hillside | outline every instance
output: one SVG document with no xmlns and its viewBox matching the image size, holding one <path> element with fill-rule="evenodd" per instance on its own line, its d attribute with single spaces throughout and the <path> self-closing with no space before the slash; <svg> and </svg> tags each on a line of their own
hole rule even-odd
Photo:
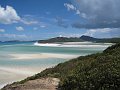
<svg viewBox="0 0 120 90">
<path fill-rule="evenodd" d="M 95 42 L 101 40 L 101 39 L 96 38 L 88 36 L 82 35 L 84 36 L 82 36 L 79 38 L 85 41 L 90 41 Z"/>
<path fill-rule="evenodd" d="M 96 38 L 88 36 L 84 36 L 84 35 L 80 37 L 81 40 L 93 42 L 100 43 L 116 43 L 120 42 L 120 38 Z"/>
<path fill-rule="evenodd" d="M 54 37 L 56 38 L 52 38 L 47 40 L 39 40 L 38 43 L 52 43 L 59 42 L 57 43 L 62 42 L 80 42 L 84 41 L 79 38 L 75 37 L 66 38 L 68 37 Z"/>
<path fill-rule="evenodd" d="M 59 90 L 120 90 L 120 43 L 115 45 L 114 45 L 110 47 L 103 51 L 103 53 L 99 53 L 86 56 L 79 57 L 75 59 L 73 59 L 64 63 L 61 63 L 56 66 L 53 68 L 49 68 L 43 71 L 42 72 L 35 75 L 19 82 L 14 83 L 10 85 L 5 86 L 2 90 L 22 90 L 20 89 L 15 89 L 22 86 L 25 87 L 26 83 L 31 82 L 35 80 L 41 80 L 41 79 L 50 77 L 52 78 L 56 78 L 60 79 L 59 86 L 58 85 Z M 34 87 L 35 89 L 34 85 L 28 90 L 35 90 Z M 42 90 L 44 89 L 40 89 L 38 90 Z"/>
<path fill-rule="evenodd" d="M 39 40 L 38 43 L 54 43 L 67 42 L 80 42 L 87 41 L 91 42 L 104 43 L 116 43 L 120 42 L 120 38 L 103 38 L 99 39 L 101 38 L 96 38 L 88 36 L 82 35 L 84 36 L 78 37 L 68 37 L 70 38 L 66 37 L 57 37 L 45 40 Z"/>
</svg>

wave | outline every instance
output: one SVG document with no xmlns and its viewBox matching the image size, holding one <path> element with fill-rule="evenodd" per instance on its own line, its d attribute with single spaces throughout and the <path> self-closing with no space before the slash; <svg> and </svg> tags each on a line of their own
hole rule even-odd
<svg viewBox="0 0 120 90">
<path fill-rule="evenodd" d="M 56 46 L 60 46 L 62 44 L 52 44 L 48 43 L 44 44 L 40 44 L 37 42 L 35 43 L 34 44 L 34 45 L 39 46 L 54 46 L 52 47 Z"/>
<path fill-rule="evenodd" d="M 75 43 L 72 42 L 60 44 L 52 43 L 44 43 L 46 44 L 36 42 L 36 43 L 33 44 L 36 46 L 41 46 L 54 47 L 97 47 L 95 48 L 100 47 L 105 47 L 106 48 L 112 45 L 113 44 L 107 43 L 99 43 L 95 44 L 97 43 L 87 42 L 81 42 L 77 43 L 79 42 L 73 42 Z"/>
</svg>

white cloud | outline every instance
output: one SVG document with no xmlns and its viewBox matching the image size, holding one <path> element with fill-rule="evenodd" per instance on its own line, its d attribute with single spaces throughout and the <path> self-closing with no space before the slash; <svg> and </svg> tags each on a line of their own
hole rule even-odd
<svg viewBox="0 0 120 90">
<path fill-rule="evenodd" d="M 84 18 L 87 22 L 87 23 L 82 22 L 80 21 L 76 23 L 74 23 L 73 22 L 72 27 L 77 28 L 85 28 L 89 29 L 98 28 L 120 28 L 120 0 L 71 0 L 71 3 L 73 4 L 66 4 L 67 9 L 69 6 L 69 10 L 75 10 L 74 11 L 78 10 L 79 11 L 78 13 L 80 17 Z M 72 8 L 70 8 L 70 6 L 74 6 L 74 9 Z"/>
<path fill-rule="evenodd" d="M 22 19 L 21 22 L 27 25 L 30 25 L 39 24 L 39 22 L 34 20 L 30 20 Z"/>
<path fill-rule="evenodd" d="M 68 10 L 68 11 L 72 10 L 76 10 L 76 6 L 75 8 L 72 4 L 64 3 L 64 5 Z"/>
<path fill-rule="evenodd" d="M 0 29 L 0 32 L 5 32 L 5 30 L 4 29 Z"/>
<path fill-rule="evenodd" d="M 76 10 L 76 14 L 80 15 L 80 11 L 78 10 Z"/>
<path fill-rule="evenodd" d="M 101 29 L 93 29 L 87 30 L 87 32 L 83 35 L 91 36 L 95 36 L 93 35 L 98 34 L 109 33 L 113 30 L 110 28 L 105 28 Z"/>
<path fill-rule="evenodd" d="M 84 34 L 78 33 L 67 33 L 63 32 L 59 32 L 55 34 L 58 36 L 59 35 L 61 37 L 79 37 L 83 35 Z"/>
<path fill-rule="evenodd" d="M 14 34 L 0 34 L 0 37 L 5 37 L 11 39 L 9 38 L 15 39 L 19 39 L 17 38 L 21 39 L 26 38 L 28 37 L 24 34 L 20 35 Z"/>
<path fill-rule="evenodd" d="M 76 14 L 79 15 L 84 18 L 87 18 L 87 15 L 85 13 L 81 13 L 79 9 L 76 8 L 73 4 L 65 3 L 64 2 L 64 6 L 69 10 L 67 11 L 73 10 L 71 11 L 75 11 Z"/>
<path fill-rule="evenodd" d="M 24 28 L 20 26 L 15 28 L 17 29 L 16 30 L 20 31 L 24 31 Z"/>
<path fill-rule="evenodd" d="M 6 8 L 0 6 L 0 23 L 5 24 L 9 24 L 18 22 L 20 19 L 20 15 L 19 17 L 16 11 L 13 7 L 9 6 L 6 6 Z"/>
<path fill-rule="evenodd" d="M 35 19 L 36 17 L 35 15 L 31 15 L 27 14 L 28 15 L 23 15 L 23 16 L 20 21 L 22 23 L 26 25 L 37 25 L 41 22 L 39 22 L 37 17 L 37 20 Z"/>
</svg>

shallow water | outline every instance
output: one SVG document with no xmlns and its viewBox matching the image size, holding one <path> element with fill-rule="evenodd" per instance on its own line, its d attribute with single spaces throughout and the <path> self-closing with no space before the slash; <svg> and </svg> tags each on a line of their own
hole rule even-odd
<svg viewBox="0 0 120 90">
<path fill-rule="evenodd" d="M 56 65 L 59 63 L 67 61 L 70 57 L 66 55 L 72 55 L 73 57 L 86 55 L 94 53 L 101 52 L 109 46 L 112 44 L 105 44 L 99 43 L 101 44 L 91 43 L 77 43 L 77 47 L 76 45 L 75 47 L 73 42 L 71 46 L 69 44 L 71 43 L 68 43 L 59 47 L 60 46 L 55 47 L 57 46 L 35 46 L 33 42 L 19 42 L 21 43 L 14 42 L 10 43 L 10 42 L 8 43 L 0 43 L 0 86 L 3 86 L 4 84 L 11 83 L 11 82 L 23 79 L 28 76 L 30 76 L 37 73 L 46 68 L 48 68 Z M 16 54 L 20 56 L 18 57 L 23 57 L 22 59 L 14 58 L 14 57 Z M 32 55 L 37 57 L 35 58 L 30 58 L 29 56 Z M 30 59 L 28 59 L 23 55 L 28 55 L 28 57 Z M 41 58 L 41 55 L 44 54 L 42 57 L 44 58 Z M 13 56 L 10 55 L 12 54 Z"/>
</svg>

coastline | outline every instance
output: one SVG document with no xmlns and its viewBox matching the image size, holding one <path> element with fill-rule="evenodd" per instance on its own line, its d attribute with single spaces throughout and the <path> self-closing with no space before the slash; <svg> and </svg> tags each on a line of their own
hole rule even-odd
<svg viewBox="0 0 120 90">
<path fill-rule="evenodd" d="M 116 45 L 110 47 L 105 50 L 101 53 L 97 54 L 92 54 L 88 56 L 80 57 L 72 59 L 71 60 L 61 64 L 59 64 L 53 68 L 49 68 L 45 70 L 42 72 L 30 77 L 25 79 L 20 82 L 19 82 L 5 86 L 2 90 L 30 90 L 28 89 L 35 90 L 57 90 L 56 88 L 60 89 L 58 90 L 63 90 L 63 89 L 67 90 L 72 89 L 76 89 L 76 87 L 80 88 L 81 90 L 80 85 L 86 86 L 81 88 L 86 89 L 86 88 L 89 89 L 94 89 L 98 88 L 101 89 L 101 88 L 109 90 L 110 88 L 112 89 L 116 87 L 117 88 L 119 88 L 119 68 L 119 59 L 118 59 L 120 57 L 119 54 L 120 44 L 116 44 Z M 95 88 L 91 87 L 87 87 L 89 85 L 90 86 L 93 81 L 94 80 L 99 83 L 95 84 L 97 83 L 93 83 L 94 87 Z M 113 77 L 109 77 L 108 74 L 109 72 L 110 76 L 116 75 L 116 70 L 118 74 L 118 76 Z M 103 80 L 108 81 L 106 88 L 104 85 L 106 85 L 106 82 L 103 83 L 103 81 Z M 51 88 L 51 83 L 53 83 L 52 86 L 55 89 L 48 89 Z M 88 72 L 91 77 L 90 76 L 88 80 Z M 71 72 L 71 78 L 69 75 Z M 98 84 L 100 84 L 100 87 L 98 87 Z M 111 57 L 112 56 L 113 56 L 112 59 L 110 59 Z M 110 81 L 112 83 L 109 83 L 109 79 Z M 84 82 L 88 82 L 86 83 L 84 85 Z M 101 82 L 103 85 L 101 87 Z M 119 56 L 116 59 L 115 57 Z M 76 71 L 79 71 L 77 74 Z M 76 86 L 76 82 L 77 82 L 78 83 Z M 83 72 L 87 72 L 87 74 L 85 73 Z M 110 57 L 108 60 L 109 55 Z M 83 82 L 81 83 L 79 84 L 80 83 L 78 82 Z M 92 76 L 93 74 L 94 76 L 94 77 Z M 73 81 L 73 82 L 70 81 L 74 80 Z M 109 86 L 113 85 L 112 86 L 112 87 Z M 112 67 L 113 69 L 110 68 Z M 77 78 L 77 81 L 76 80 L 76 78 Z M 115 68 L 114 66 L 115 64 Z M 117 68 L 116 66 L 117 64 Z M 95 70 L 96 68 L 96 72 Z M 72 86 L 71 84 L 72 82 Z M 100 68 L 101 67 L 103 68 Z M 100 75 L 101 74 L 103 75 Z M 103 78 L 104 77 L 106 78 Z"/>
<path fill-rule="evenodd" d="M 32 69 L 29 67 L 17 67 L 19 66 L 13 67 L 1 66 L 0 68 L 0 72 L 2 72 L 4 73 L 0 75 L 3 76 L 4 76 L 3 74 L 5 73 L 6 76 L 6 72 L 8 76 L 5 77 L 7 77 L 12 76 L 8 79 L 6 80 L 8 81 L 5 81 L 5 78 L 1 79 L 2 81 L 0 82 L 1 86 L 0 84 L 0 89 L 7 85 L 8 84 L 10 84 L 17 81 L 20 81 L 28 77 L 36 74 L 48 68 L 53 67 L 54 67 L 54 65 L 51 65 L 47 66 L 43 66 L 39 68 L 38 67 L 34 68 L 36 67 L 32 67 Z M 75 55 L 63 54 L 47 53 L 43 53 L 41 54 L 9 54 L 8 57 L 10 57 L 10 60 L 15 60 L 13 61 L 17 60 L 21 60 L 20 61 L 24 60 L 25 62 L 25 60 L 40 59 L 54 58 L 69 59 L 75 58 L 81 55 Z M 4 82 L 8 82 L 6 83 Z"/>
<path fill-rule="evenodd" d="M 15 54 L 15 53 L 13 54 L 8 54 L 8 56 L 10 59 L 10 61 L 16 61 L 14 60 L 18 61 L 16 60 L 23 61 L 28 60 L 39 59 L 43 59 L 56 58 L 65 59 L 70 60 L 68 59 L 76 58 L 80 56 L 84 56 L 79 54 L 80 55 L 64 54 L 48 53 L 32 53 L 34 54 L 29 53 L 28 54 L 20 53 Z M 11 73 L 17 76 L 18 76 L 18 79 L 17 77 L 15 78 L 13 79 L 15 80 L 10 81 L 7 83 L 0 84 L 2 85 L 0 86 L 1 88 L 8 84 L 10 84 L 17 81 L 23 80 L 23 79 L 36 74 L 37 73 L 38 73 L 46 69 L 47 68 L 54 67 L 52 66 L 46 66 L 40 69 L 38 70 L 40 71 L 34 71 L 32 72 L 26 69 L 25 71 L 25 68 L 20 69 L 19 67 L 14 67 L 14 69 L 12 68 L 0 67 L 0 70 Z M 59 45 L 58 44 L 52 45 L 54 44 L 47 44 L 48 48 L 49 46 L 52 47 L 50 46 L 55 47 L 59 47 L 59 46 L 62 47 L 89 47 L 87 48 L 91 47 L 92 49 L 96 47 L 98 48 L 99 47 L 105 47 L 105 48 L 109 46 L 111 46 L 111 44 L 109 43 L 105 43 L 107 44 L 103 46 L 101 45 L 96 45 L 98 44 L 94 45 L 93 44 L 92 46 L 90 41 L 89 43 L 90 45 L 85 45 L 88 44 L 87 42 L 81 42 L 83 43 L 79 42 L 74 42 L 76 43 L 72 42 L 68 42 L 63 44 L 62 44 L 58 46 L 55 45 Z M 44 43 L 43 46 L 46 46 Z M 23 76 L 22 77 L 21 76 L 22 73 Z M 36 46 L 38 45 L 33 44 Z M 42 45 L 40 44 L 39 44 L 40 46 Z M 36 70 L 35 68 L 34 70 Z M 21 77 L 20 79 L 19 77 Z M 76 45 L 73 45 L 74 44 Z M 82 45 L 79 45 L 80 44 Z"/>
</svg>

